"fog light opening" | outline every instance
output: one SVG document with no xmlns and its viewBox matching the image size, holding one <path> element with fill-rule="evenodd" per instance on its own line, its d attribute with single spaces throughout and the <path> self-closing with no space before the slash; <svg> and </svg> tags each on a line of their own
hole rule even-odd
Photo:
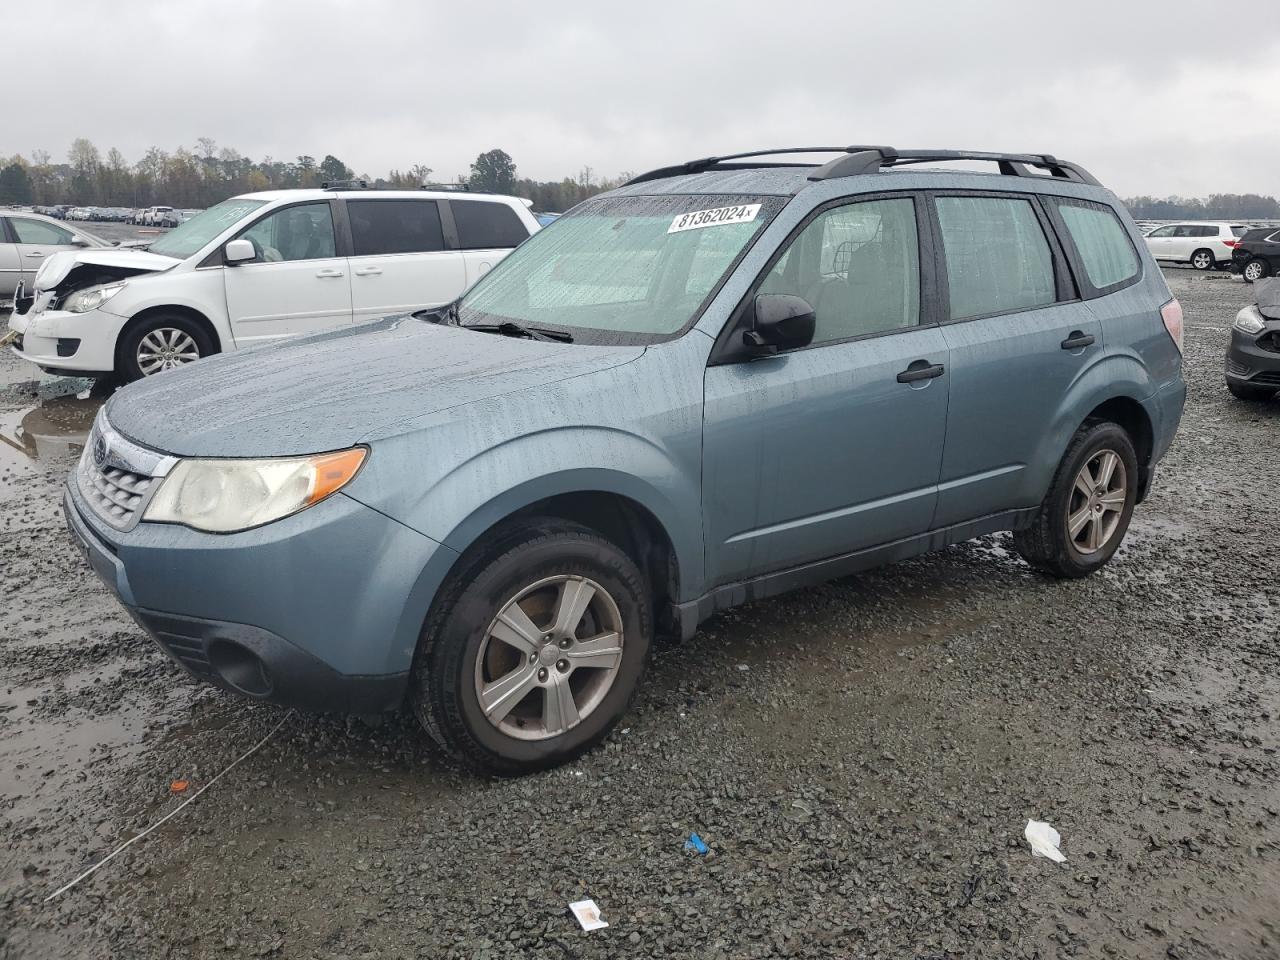
<svg viewBox="0 0 1280 960">
<path fill-rule="evenodd" d="M 221 679 L 238 691 L 253 697 L 266 697 L 272 692 L 273 685 L 265 664 L 257 655 L 240 645 L 231 641 L 218 639 L 208 643 L 207 652 L 210 663 Z"/>
</svg>

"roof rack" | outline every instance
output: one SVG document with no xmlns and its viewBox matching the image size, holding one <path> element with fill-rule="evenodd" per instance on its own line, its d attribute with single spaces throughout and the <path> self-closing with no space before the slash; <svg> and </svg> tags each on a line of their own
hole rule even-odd
<svg viewBox="0 0 1280 960">
<path fill-rule="evenodd" d="M 470 187 L 468 183 L 424 183 L 420 188 L 424 190 L 430 190 L 452 192 L 470 192 Z"/>
<path fill-rule="evenodd" d="M 942 161 L 969 160 L 995 162 L 1001 175 L 1018 176 L 1036 176 L 1028 167 L 1046 170 L 1050 176 L 1096 186 L 1100 183 L 1079 165 L 1060 160 L 1048 154 L 1018 154 L 949 150 L 898 150 L 892 147 L 856 145 L 843 147 L 800 147 L 763 150 L 705 158 L 649 171 L 631 179 L 628 185 L 716 169 L 723 170 L 795 166 L 815 166 L 808 180 L 817 181 L 879 172 L 887 167 Z M 843 155 L 821 165 L 771 162 L 749 163 L 734 162 L 761 157 L 802 153 L 839 153 Z"/>
<path fill-rule="evenodd" d="M 369 189 L 368 181 L 357 179 L 326 181 L 322 183 L 322 189 L 327 190 L 354 190 Z"/>
</svg>

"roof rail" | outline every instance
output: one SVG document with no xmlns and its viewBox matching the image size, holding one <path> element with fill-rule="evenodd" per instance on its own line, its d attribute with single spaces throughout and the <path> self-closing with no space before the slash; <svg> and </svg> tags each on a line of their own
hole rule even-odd
<svg viewBox="0 0 1280 960">
<path fill-rule="evenodd" d="M 886 167 L 951 160 L 973 160 L 994 162 L 1003 176 L 1036 176 L 1027 167 L 1047 170 L 1050 176 L 1092 185 L 1101 184 L 1079 165 L 1060 160 L 1048 154 L 1011 154 L 950 150 L 899 150 L 886 146 L 855 145 L 842 147 L 802 147 L 780 148 L 709 157 L 652 170 L 632 178 L 626 185 L 631 185 L 669 177 L 687 175 L 715 169 L 730 170 L 782 166 L 815 166 L 808 179 L 815 181 L 879 172 Z M 838 153 L 843 155 L 821 165 L 770 162 L 752 163 L 735 162 L 761 157 L 805 153 Z"/>
<path fill-rule="evenodd" d="M 357 190 L 368 189 L 369 185 L 367 181 L 358 179 L 348 179 L 342 180 L 326 181 L 322 183 L 322 189 L 327 190 Z"/>
<path fill-rule="evenodd" d="M 424 183 L 420 188 L 424 190 L 429 190 L 453 192 L 470 192 L 470 185 L 466 183 Z"/>
</svg>

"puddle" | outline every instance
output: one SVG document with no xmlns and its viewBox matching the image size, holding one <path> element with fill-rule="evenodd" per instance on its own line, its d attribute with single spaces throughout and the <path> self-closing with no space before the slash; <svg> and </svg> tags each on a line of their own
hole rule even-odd
<svg viewBox="0 0 1280 960">
<path fill-rule="evenodd" d="M 95 417 L 107 394 L 96 390 L 83 391 L 46 397 L 33 406 L 0 415 L 0 466 L 25 466 L 37 461 L 61 464 L 72 461 L 79 456 Z"/>
</svg>

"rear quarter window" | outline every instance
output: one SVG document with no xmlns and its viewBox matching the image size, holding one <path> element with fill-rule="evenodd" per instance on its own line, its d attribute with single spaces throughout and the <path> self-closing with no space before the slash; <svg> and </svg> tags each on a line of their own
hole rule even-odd
<svg viewBox="0 0 1280 960">
<path fill-rule="evenodd" d="M 461 249 L 513 248 L 529 237 L 529 231 L 514 210 L 506 204 L 492 201 L 450 199 L 449 203 L 454 219 Z"/>
<path fill-rule="evenodd" d="M 1137 276 L 1140 270 L 1140 262 L 1126 231 L 1113 210 L 1106 205 L 1062 198 L 1054 198 L 1058 211 L 1076 249 L 1090 284 L 1095 288 L 1101 290 L 1123 283 Z"/>
</svg>

